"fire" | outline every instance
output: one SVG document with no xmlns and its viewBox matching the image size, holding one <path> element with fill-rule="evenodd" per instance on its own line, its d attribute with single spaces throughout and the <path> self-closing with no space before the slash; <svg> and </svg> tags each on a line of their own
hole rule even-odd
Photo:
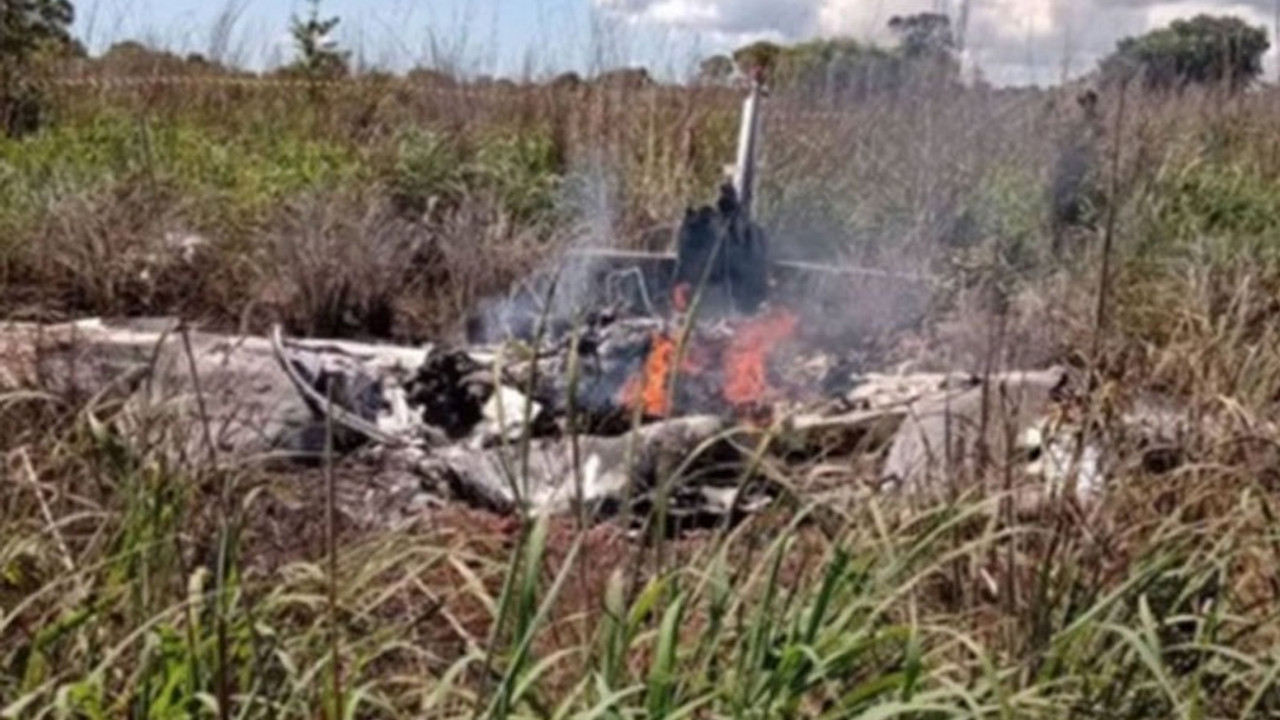
<svg viewBox="0 0 1280 720">
<path fill-rule="evenodd" d="M 670 400 L 667 395 L 670 371 L 674 364 L 677 347 L 675 341 L 661 333 L 655 333 L 652 338 L 652 343 L 642 370 L 630 378 L 622 393 L 622 402 L 628 407 L 634 409 L 639 406 L 645 414 L 651 417 L 664 417 L 670 412 Z"/>
<path fill-rule="evenodd" d="M 770 353 L 778 343 L 783 342 L 794 333 L 797 325 L 797 317 L 785 311 L 775 311 L 749 322 L 735 333 L 724 354 L 725 381 L 723 387 L 723 396 L 730 406 L 740 410 L 757 406 L 766 399 L 770 388 L 767 375 L 767 361 Z"/>
<path fill-rule="evenodd" d="M 678 343 L 666 333 L 658 332 L 653 334 L 649 351 L 642 369 L 629 379 L 621 394 L 623 406 L 633 409 L 639 406 L 646 415 L 652 417 L 666 417 L 671 411 L 671 400 L 669 394 L 672 372 L 677 363 Z M 679 364 L 680 372 L 695 374 L 704 370 L 698 352 L 687 352 Z"/>
<path fill-rule="evenodd" d="M 725 344 L 711 348 L 697 345 L 687 348 L 686 356 L 677 363 L 678 344 L 666 333 L 655 333 L 643 365 L 626 383 L 619 398 L 625 407 L 641 410 L 648 417 L 667 417 L 672 411 L 672 401 L 670 394 L 672 373 L 678 368 L 679 372 L 707 379 L 705 373 L 714 363 L 707 361 L 718 351 L 723 380 L 718 383 L 721 399 L 737 413 L 755 415 L 769 398 L 771 390 L 767 374 L 768 358 L 777 346 L 795 332 L 798 322 L 795 316 L 785 311 L 775 311 L 749 321 L 738 328 Z"/>
</svg>

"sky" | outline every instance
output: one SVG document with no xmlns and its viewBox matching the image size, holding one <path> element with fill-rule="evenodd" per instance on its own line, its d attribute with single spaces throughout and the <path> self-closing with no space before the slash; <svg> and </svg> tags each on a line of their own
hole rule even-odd
<svg viewBox="0 0 1280 720">
<path fill-rule="evenodd" d="M 662 76 L 680 77 L 692 71 L 700 58 L 758 39 L 793 41 L 838 34 L 886 42 L 885 27 L 890 16 L 925 11 L 942 11 L 957 17 L 963 0 L 321 0 L 321 14 L 341 17 L 336 39 L 367 65 L 399 70 L 425 63 L 477 75 L 547 75 L 566 70 L 585 72 L 622 65 L 646 65 Z M 1049 84 L 1086 72 L 1121 39 L 1201 12 L 1235 14 L 1274 33 L 1279 0 L 969 0 L 965 62 L 1000 85 Z M 136 39 L 177 52 L 196 52 L 257 68 L 289 60 L 289 17 L 309 10 L 303 0 L 78 0 L 76 31 L 94 50 L 122 39 Z M 1275 67 L 1273 49 L 1267 67 Z"/>
</svg>

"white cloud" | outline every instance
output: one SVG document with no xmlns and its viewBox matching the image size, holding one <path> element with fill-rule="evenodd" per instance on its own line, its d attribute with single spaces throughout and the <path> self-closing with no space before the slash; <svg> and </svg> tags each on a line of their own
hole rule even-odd
<svg viewBox="0 0 1280 720">
<path fill-rule="evenodd" d="M 862 2 L 854 0 L 820 0 L 818 32 L 825 35 L 846 35 L 874 39 L 887 38 L 887 24 L 890 18 L 896 15 L 904 15 L 938 10 L 939 3 L 934 0 L 897 0 Z"/>
<path fill-rule="evenodd" d="M 1198 13 L 1233 14 L 1271 30 L 1274 0 L 970 0 L 966 59 L 978 65 L 991 80 L 1001 83 L 1048 83 L 1060 79 L 1063 73 L 1076 74 L 1093 68 L 1098 60 L 1113 49 L 1117 40 Z M 948 12 L 955 17 L 963 0 L 593 0 L 596 7 L 645 24 L 696 33 L 711 43 L 726 48 L 742 41 L 763 37 L 790 40 L 826 35 L 845 35 L 886 42 L 886 25 L 891 16 L 928 11 Z"/>
<path fill-rule="evenodd" d="M 717 32 L 727 35 L 774 35 L 786 38 L 801 37 L 812 34 L 818 27 L 816 23 L 820 3 L 809 0 L 593 0 L 598 8 L 646 21 L 685 30 Z"/>
</svg>

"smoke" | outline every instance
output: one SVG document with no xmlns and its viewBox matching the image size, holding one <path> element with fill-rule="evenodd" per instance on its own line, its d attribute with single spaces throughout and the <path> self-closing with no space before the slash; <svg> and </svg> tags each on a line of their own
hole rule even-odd
<svg viewBox="0 0 1280 720">
<path fill-rule="evenodd" d="M 535 335 L 540 324 L 552 323 L 545 329 L 551 333 L 561 328 L 555 326 L 573 322 L 598 299 L 594 272 L 590 262 L 577 259 L 577 253 L 590 249 L 617 248 L 620 213 L 619 181 L 602 155 L 596 152 L 577 162 L 564 177 L 557 203 L 558 214 L 566 220 L 567 229 L 557 243 L 557 249 L 530 275 L 517 281 L 504 295 L 482 300 L 468 324 L 468 339 L 473 342 L 494 342 L 513 337 L 529 339 Z"/>
<path fill-rule="evenodd" d="M 894 92 L 868 93 L 836 112 L 810 113 L 804 99 L 780 95 L 766 101 L 754 217 L 768 234 L 770 255 L 790 263 L 776 268 L 769 302 L 801 315 L 799 345 L 843 358 L 854 357 L 854 367 L 883 367 L 902 337 L 916 330 L 926 334 L 941 311 L 957 313 L 959 290 L 977 289 L 962 314 L 975 333 L 992 327 L 1003 302 L 997 294 L 1034 285 L 1027 280 L 1051 264 L 1036 265 L 1048 251 L 1048 221 L 1077 222 L 1068 206 L 1087 190 L 1088 158 L 1067 122 L 1079 122 L 1079 106 L 1052 108 L 1045 93 L 967 91 L 923 81 Z M 559 204 L 562 215 L 572 220 L 573 230 L 535 277 L 522 281 L 512 293 L 485 303 L 477 337 L 490 341 L 513 335 L 529 338 L 543 316 L 553 320 L 553 331 L 602 308 L 597 268 L 570 260 L 574 250 L 618 247 L 622 186 L 608 157 L 597 155 L 576 164 L 564 182 Z M 688 202 L 699 205 L 715 196 L 711 184 Z M 974 368 L 973 361 L 956 349 L 956 364 Z M 820 97 L 819 108 L 828 112 L 833 106 Z M 947 279 L 941 293 L 933 279 Z"/>
</svg>

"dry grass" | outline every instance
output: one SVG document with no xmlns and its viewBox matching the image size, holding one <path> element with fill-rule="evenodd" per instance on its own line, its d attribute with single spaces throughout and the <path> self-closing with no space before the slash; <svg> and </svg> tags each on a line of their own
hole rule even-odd
<svg viewBox="0 0 1280 720">
<path fill-rule="evenodd" d="M 1272 717 L 1279 713 L 1280 541 L 1276 534 L 1280 344 L 1273 328 L 1280 269 L 1269 241 L 1280 226 L 1275 98 L 1132 98 L 1123 117 L 1106 97 L 1093 181 L 1108 188 L 1108 159 L 1115 159 L 1115 270 L 1106 332 L 1097 327 L 1099 229 L 1076 228 L 1068 257 L 1052 257 L 1050 195 L 1059 141 L 1078 120 L 1070 97 L 977 95 L 882 100 L 841 108 L 772 99 L 760 210 L 785 251 L 805 256 L 931 267 L 942 279 L 932 320 L 896 353 L 925 364 L 999 369 L 1059 359 L 1098 372 L 1082 412 L 1122 448 L 1114 414 L 1130 400 L 1160 393 L 1195 418 L 1181 448 L 1186 462 L 1170 475 L 1145 472 L 1136 447 L 1112 474 L 1104 502 L 1088 510 L 1064 504 L 1012 523 L 997 496 L 976 491 L 920 509 L 871 498 L 828 532 L 783 508 L 735 529 L 647 549 L 608 529 L 504 520 L 456 509 L 425 513 L 415 526 L 393 532 L 345 525 L 328 544 L 322 473 L 286 477 L 178 466 L 97 422 L 113 410 L 58 397 L 9 396 L 0 412 L 6 465 L 0 507 L 0 710 L 16 717 L 328 717 L 336 694 L 350 717 Z M 281 319 L 298 332 L 424 339 L 448 333 L 475 304 L 590 231 L 626 245 L 708 193 L 732 144 L 733 105 L 724 96 L 690 91 L 508 90 L 447 96 L 373 84 L 303 104 L 279 90 L 143 88 L 130 94 L 67 98 L 55 141 L 78 151 L 59 155 L 48 138 L 7 145 L 0 154 L 20 179 L 4 217 L 5 312 L 30 315 L 179 312 L 217 326 L 256 329 Z M 188 258 L 164 242 L 175 231 L 209 239 Z M 1003 487 L 993 478 L 971 478 L 974 489 Z M 847 307 L 849 316 L 894 310 Z"/>
</svg>

